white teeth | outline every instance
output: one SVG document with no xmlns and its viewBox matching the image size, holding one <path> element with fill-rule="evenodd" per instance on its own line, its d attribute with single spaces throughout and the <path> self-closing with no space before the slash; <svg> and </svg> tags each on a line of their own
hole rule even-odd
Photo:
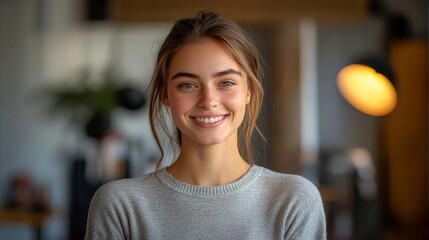
<svg viewBox="0 0 429 240">
<path fill-rule="evenodd" d="M 219 121 L 223 119 L 224 117 L 225 116 L 220 116 L 218 117 L 204 118 L 196 117 L 195 119 L 200 122 L 205 123 L 214 123 Z"/>
</svg>

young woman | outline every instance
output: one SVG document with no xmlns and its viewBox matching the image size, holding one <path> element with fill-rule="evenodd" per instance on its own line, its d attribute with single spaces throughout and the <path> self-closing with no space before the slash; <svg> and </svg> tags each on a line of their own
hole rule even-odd
<svg viewBox="0 0 429 240">
<path fill-rule="evenodd" d="M 113 181 L 100 188 L 93 198 L 89 212 L 86 239 L 326 239 L 324 208 L 318 190 L 310 182 L 299 176 L 276 173 L 254 164 L 251 149 L 251 137 L 261 105 L 263 93 L 260 82 L 261 72 L 257 50 L 236 24 L 212 12 L 201 12 L 194 18 L 182 19 L 176 22 L 160 48 L 150 88 L 151 92 L 150 115 L 153 133 L 162 152 L 163 147 L 159 138 L 160 130 L 169 133 L 168 116 L 173 120 L 175 130 L 174 135 L 169 134 L 181 149 L 177 158 L 170 166 L 139 178 Z"/>
</svg>

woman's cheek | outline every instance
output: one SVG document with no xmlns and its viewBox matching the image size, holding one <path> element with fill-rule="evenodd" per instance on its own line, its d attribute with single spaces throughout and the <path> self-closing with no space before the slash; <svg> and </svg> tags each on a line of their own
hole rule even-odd
<svg viewBox="0 0 429 240">
<path fill-rule="evenodd" d="M 175 109 L 180 112 L 180 111 L 185 110 L 187 110 L 192 107 L 193 102 L 192 99 L 189 98 L 185 96 L 178 97 L 174 96 L 170 99 L 171 103 L 171 107 Z"/>
<path fill-rule="evenodd" d="M 246 103 L 246 95 L 241 93 L 234 93 L 225 98 L 227 104 L 231 107 L 236 108 L 234 109 L 239 109 L 245 107 Z"/>
</svg>

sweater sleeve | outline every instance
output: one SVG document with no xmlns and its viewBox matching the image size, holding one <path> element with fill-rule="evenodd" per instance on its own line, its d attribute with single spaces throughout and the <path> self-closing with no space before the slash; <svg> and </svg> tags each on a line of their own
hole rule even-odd
<svg viewBox="0 0 429 240">
<path fill-rule="evenodd" d="M 91 202 L 88 215 L 87 223 L 85 240 L 118 239 L 126 239 L 124 228 L 127 229 L 127 221 L 124 221 L 122 214 L 120 202 L 118 198 L 120 194 L 114 189 L 118 188 L 113 184 L 106 184 L 99 188 L 95 194 Z"/>
<path fill-rule="evenodd" d="M 309 181 L 304 178 L 300 177 L 298 189 L 294 203 L 294 206 L 290 213 L 291 215 L 291 221 L 286 223 L 287 232 L 286 233 L 284 239 L 293 239 L 324 240 L 327 238 L 326 233 L 326 220 L 322 200 L 318 189 Z"/>
</svg>

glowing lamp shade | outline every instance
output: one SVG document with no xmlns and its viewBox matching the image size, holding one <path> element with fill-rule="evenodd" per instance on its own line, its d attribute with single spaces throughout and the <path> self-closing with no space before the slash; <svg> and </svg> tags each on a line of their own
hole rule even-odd
<svg viewBox="0 0 429 240">
<path fill-rule="evenodd" d="M 383 75 L 377 72 L 372 68 L 365 65 L 357 64 L 352 64 L 343 68 L 339 73 L 337 79 L 337 85 L 341 94 L 353 107 L 366 114 L 373 116 L 382 116 L 388 114 L 395 108 L 397 101 L 397 96 L 396 91 L 392 83 Z"/>
</svg>

